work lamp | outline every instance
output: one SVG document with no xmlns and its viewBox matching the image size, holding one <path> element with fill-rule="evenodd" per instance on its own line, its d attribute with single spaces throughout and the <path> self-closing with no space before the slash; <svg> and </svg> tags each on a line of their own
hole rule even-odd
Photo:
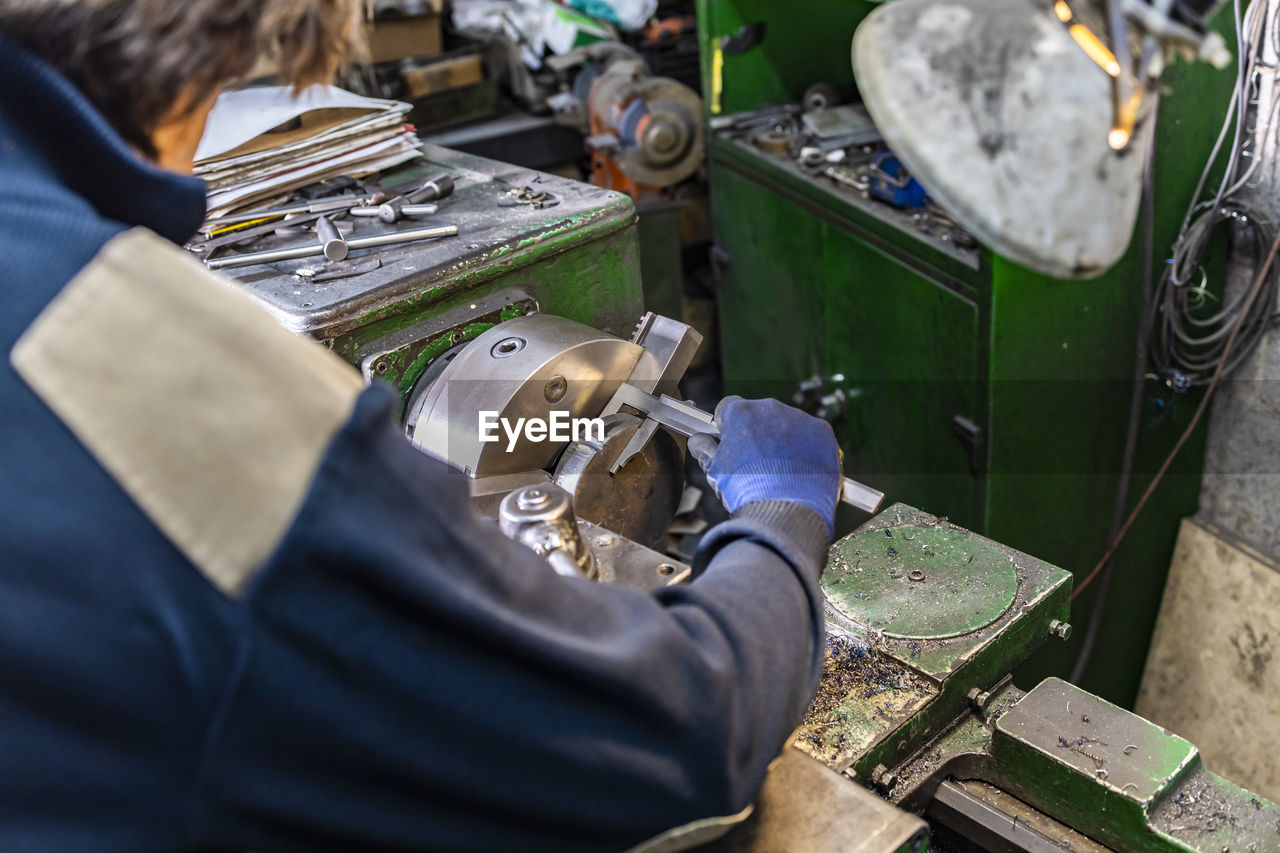
<svg viewBox="0 0 1280 853">
<path fill-rule="evenodd" d="M 997 252 L 1038 271 L 1064 278 L 1089 278 L 1103 273 L 1121 257 L 1129 244 L 1142 193 L 1143 170 L 1155 121 L 1159 79 L 1170 51 L 1179 50 L 1223 67 L 1232 59 L 1221 38 L 1207 31 L 1203 19 L 1211 0 L 1200 6 L 1135 0 L 1023 0 L 893 0 L 869 14 L 853 39 L 853 68 L 864 103 L 890 148 L 953 218 Z"/>
</svg>

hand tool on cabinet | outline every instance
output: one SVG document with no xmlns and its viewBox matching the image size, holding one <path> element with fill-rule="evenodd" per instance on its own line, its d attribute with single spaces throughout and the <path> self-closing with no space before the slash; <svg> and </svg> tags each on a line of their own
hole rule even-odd
<svg viewBox="0 0 1280 853">
<path fill-rule="evenodd" d="M 344 195 L 337 197 L 324 199 L 277 208 L 261 209 L 241 212 L 206 220 L 203 226 L 225 226 L 259 219 L 278 218 L 293 214 L 307 214 L 326 213 L 351 207 L 365 201 L 364 197 L 352 195 Z"/>
<path fill-rule="evenodd" d="M 405 194 L 388 200 L 376 207 L 353 207 L 350 211 L 353 216 L 376 216 L 384 222 L 392 224 L 404 217 L 435 213 L 438 207 L 431 203 L 445 198 L 453 193 L 456 185 L 451 175 L 441 174 L 429 179 L 417 189 Z"/>
<path fill-rule="evenodd" d="M 290 260 L 322 255 L 328 256 L 325 251 L 330 242 L 323 239 L 308 245 L 214 259 L 206 261 L 207 268 L 214 270 Z M 420 240 L 451 236 L 456 236 L 458 232 L 457 226 L 450 225 L 394 232 L 373 236 L 344 240 L 348 251 L 365 248 L 398 244 Z"/>
</svg>

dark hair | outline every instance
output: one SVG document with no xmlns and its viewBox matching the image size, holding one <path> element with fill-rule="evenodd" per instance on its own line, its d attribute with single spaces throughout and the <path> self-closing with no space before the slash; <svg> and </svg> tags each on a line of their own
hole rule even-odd
<svg viewBox="0 0 1280 853">
<path fill-rule="evenodd" d="M 329 79 L 339 65 L 363 52 L 363 30 L 360 24 L 361 0 L 0 0 L 0 31 L 63 73 L 100 110 L 124 139 L 150 157 L 156 156 L 150 134 L 178 108 L 193 109 L 228 83 L 244 78 L 261 58 L 273 61 L 283 82 L 299 87 Z"/>
</svg>

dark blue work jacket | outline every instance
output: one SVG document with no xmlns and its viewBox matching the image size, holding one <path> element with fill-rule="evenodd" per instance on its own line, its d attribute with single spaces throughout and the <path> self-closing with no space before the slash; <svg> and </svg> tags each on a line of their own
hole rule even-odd
<svg viewBox="0 0 1280 853">
<path fill-rule="evenodd" d="M 799 506 L 755 504 L 711 532 L 697 558 L 698 580 L 651 595 L 563 577 L 469 512 L 465 481 L 412 448 L 392 421 L 390 390 L 359 388 L 331 354 L 249 314 L 237 287 L 222 284 L 172 246 L 192 234 L 204 211 L 203 183 L 163 172 L 140 160 L 81 95 L 50 68 L 0 37 L 0 338 L 6 358 L 0 388 L 0 851 L 211 850 L 601 850 L 625 848 L 677 824 L 746 807 L 816 687 L 822 656 L 817 580 L 827 533 L 819 516 Z"/>
</svg>

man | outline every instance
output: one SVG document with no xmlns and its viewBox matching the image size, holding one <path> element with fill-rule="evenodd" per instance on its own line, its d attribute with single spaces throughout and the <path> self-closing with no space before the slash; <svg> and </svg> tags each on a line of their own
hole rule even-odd
<svg viewBox="0 0 1280 853">
<path fill-rule="evenodd" d="M 545 562 L 469 514 L 464 481 L 413 449 L 393 423 L 389 388 L 363 388 L 355 371 L 319 346 L 286 333 L 234 286 L 209 274 L 172 244 L 190 236 L 204 214 L 203 184 L 184 176 L 215 93 L 269 53 L 295 84 L 326 78 L 354 42 L 357 0 L 4 0 L 0 15 L 0 221 L 4 292 L 0 337 L 7 359 L 0 383 L 0 849 L 30 851 L 156 850 L 623 849 L 687 823 L 742 814 L 815 690 L 823 651 L 819 579 L 839 489 L 837 449 L 829 426 L 774 402 L 731 400 L 721 408 L 723 444 L 691 441 L 733 517 L 706 535 L 692 583 L 650 595 L 556 575 Z"/>
</svg>

